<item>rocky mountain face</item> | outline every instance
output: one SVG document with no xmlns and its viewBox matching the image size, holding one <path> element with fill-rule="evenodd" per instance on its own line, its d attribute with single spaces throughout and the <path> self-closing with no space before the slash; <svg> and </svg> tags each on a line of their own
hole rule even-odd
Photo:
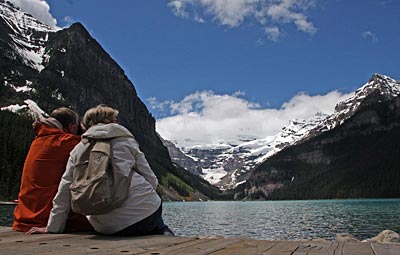
<svg viewBox="0 0 400 255">
<path fill-rule="evenodd" d="M 398 197 L 400 193 L 400 163 L 398 159 L 400 155 L 400 149 L 398 145 L 400 141 L 400 82 L 383 75 L 375 74 L 368 83 L 356 91 L 353 97 L 337 105 L 335 113 L 321 121 L 314 129 L 310 130 L 308 135 L 294 145 L 286 148 L 274 155 L 251 171 L 246 177 L 246 181 L 236 189 L 236 198 L 291 199 L 340 198 L 383 197 Z"/>
<path fill-rule="evenodd" d="M 167 140 L 161 138 L 163 145 L 167 148 L 172 161 L 175 163 L 179 165 L 188 171 L 192 172 L 192 173 L 197 175 L 201 175 L 203 174 L 201 164 L 198 159 L 193 158 L 189 156 L 184 153 L 178 148 L 175 145 L 175 144 Z"/>
<path fill-rule="evenodd" d="M 180 167 L 173 164 L 166 148 L 155 131 L 155 120 L 137 95 L 133 85 L 120 67 L 87 31 L 82 24 L 77 23 L 66 29 L 55 31 L 5 0 L 0 0 L 0 105 L 3 110 L 20 110 L 26 108 L 25 100 L 30 99 L 46 112 L 60 106 L 68 106 L 76 110 L 82 116 L 88 108 L 101 104 L 106 104 L 119 110 L 119 121 L 134 134 L 153 169 L 159 178 L 161 184 L 160 191 L 168 199 L 208 199 L 205 193 L 212 197 L 218 195 L 218 190 L 186 171 L 181 171 Z"/>
</svg>

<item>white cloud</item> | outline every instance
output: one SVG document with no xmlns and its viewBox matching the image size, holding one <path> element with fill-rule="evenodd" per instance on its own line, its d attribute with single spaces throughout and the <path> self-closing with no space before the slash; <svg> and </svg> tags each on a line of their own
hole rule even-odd
<svg viewBox="0 0 400 255">
<path fill-rule="evenodd" d="M 307 20 L 307 16 L 300 12 L 306 10 L 314 5 L 314 1 L 312 0 L 308 1 L 304 0 L 281 0 L 276 2 L 276 3 L 271 5 L 267 8 L 267 12 L 268 16 L 270 16 L 273 21 L 280 23 L 291 23 L 293 22 L 296 26 L 298 30 L 314 35 L 317 31 L 317 30 L 312 23 Z"/>
<path fill-rule="evenodd" d="M 60 28 L 57 25 L 57 21 L 52 15 L 50 12 L 50 7 L 48 3 L 46 1 L 42 0 L 8 0 L 11 2 L 22 9 L 26 12 L 31 14 L 32 16 L 51 27 L 51 28 L 58 29 Z"/>
<path fill-rule="evenodd" d="M 365 39 L 371 40 L 371 42 L 375 43 L 379 40 L 378 39 L 377 35 L 369 31 L 366 31 L 362 33 L 361 36 Z"/>
<path fill-rule="evenodd" d="M 186 1 L 178 0 L 173 0 L 168 3 L 168 5 L 172 10 L 175 16 L 177 16 L 183 18 L 187 18 L 189 17 L 189 13 L 185 10 L 186 8 Z"/>
<path fill-rule="evenodd" d="M 63 18 L 63 20 L 66 24 L 66 26 L 69 26 L 76 22 L 72 17 L 68 16 L 67 16 Z"/>
<path fill-rule="evenodd" d="M 243 22 L 245 18 L 254 14 L 257 10 L 257 6 L 260 2 L 260 0 L 233 0 L 235 1 L 229 0 L 201 0 L 200 3 L 205 7 L 208 14 L 212 15 L 214 20 L 223 25 L 226 25 L 230 27 L 237 27 Z"/>
<path fill-rule="evenodd" d="M 168 102 L 164 106 L 168 105 L 173 116 L 162 118 L 157 120 L 157 130 L 163 138 L 176 142 L 180 146 L 188 146 L 214 144 L 224 141 L 237 141 L 238 137 L 246 137 L 263 138 L 275 134 L 292 119 L 307 119 L 314 116 L 318 112 L 326 113 L 328 114 L 333 113 L 335 105 L 340 101 L 348 98 L 351 94 L 343 94 L 337 91 L 333 91 L 327 94 L 323 95 L 310 96 L 305 93 L 300 93 L 284 104 L 279 109 L 271 108 L 262 108 L 258 103 L 250 102 L 240 97 L 243 93 L 230 95 L 219 95 L 209 91 L 192 93 L 179 102 Z"/>
<path fill-rule="evenodd" d="M 282 35 L 278 27 L 266 27 L 265 30 L 265 32 L 270 40 L 275 42 L 279 40 L 279 39 Z"/>
<path fill-rule="evenodd" d="M 315 6 L 316 0 L 171 0 L 168 4 L 172 11 L 177 17 L 196 20 L 196 21 L 205 22 L 207 17 L 218 24 L 227 26 L 233 28 L 239 26 L 247 21 L 257 23 L 266 30 L 267 36 L 270 40 L 277 41 L 281 36 L 280 27 L 286 24 L 291 23 L 295 25 L 298 30 L 313 35 L 316 33 L 317 29 L 307 16 L 307 10 Z"/>
</svg>

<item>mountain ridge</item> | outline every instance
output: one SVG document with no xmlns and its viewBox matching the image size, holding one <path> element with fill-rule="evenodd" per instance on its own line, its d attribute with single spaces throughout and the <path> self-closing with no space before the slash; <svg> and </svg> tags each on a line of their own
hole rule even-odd
<svg viewBox="0 0 400 255">
<path fill-rule="evenodd" d="M 294 120 L 290 121 L 289 125 L 282 128 L 278 134 L 262 139 L 258 139 L 250 141 L 237 145 L 219 144 L 214 147 L 209 145 L 203 147 L 187 148 L 183 148 L 183 154 L 189 157 L 192 163 L 185 165 L 186 170 L 191 167 L 197 169 L 197 173 L 215 185 L 223 189 L 231 189 L 245 182 L 248 176 L 247 172 L 255 168 L 260 164 L 283 149 L 296 144 L 342 125 L 347 119 L 353 116 L 364 99 L 376 90 L 386 98 L 390 99 L 396 97 L 400 94 L 400 82 L 385 75 L 374 73 L 368 82 L 355 91 L 353 96 L 337 104 L 334 111 L 331 115 L 317 114 L 315 117 L 308 120 Z M 173 161 L 178 163 L 184 159 L 171 157 Z"/>
<path fill-rule="evenodd" d="M 288 147 L 270 158 L 251 171 L 247 177 L 247 182 L 237 189 L 235 194 L 236 198 L 289 199 L 345 198 L 384 197 L 400 197 L 400 176 L 398 159 L 400 152 L 398 145 L 400 141 L 400 83 L 386 76 L 375 74 L 366 85 L 355 92 L 355 96 L 340 104 L 336 112 L 327 118 L 329 126 L 321 130 L 321 125 L 315 129 L 322 132 L 314 133 L 294 146 Z M 339 107 L 345 105 L 348 107 Z"/>
</svg>

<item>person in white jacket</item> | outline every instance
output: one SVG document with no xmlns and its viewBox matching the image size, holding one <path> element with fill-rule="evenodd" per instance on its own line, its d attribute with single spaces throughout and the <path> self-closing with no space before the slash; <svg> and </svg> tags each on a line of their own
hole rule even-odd
<svg viewBox="0 0 400 255">
<path fill-rule="evenodd" d="M 86 217 L 95 230 L 99 233 L 109 235 L 146 235 L 151 234 L 174 235 L 172 231 L 164 224 L 162 217 L 162 205 L 160 197 L 155 190 L 158 184 L 157 178 L 147 162 L 144 154 L 140 151 L 139 146 L 134 137 L 126 128 L 116 123 L 117 119 L 118 111 L 109 107 L 102 105 L 90 109 L 85 113 L 82 123 L 87 130 L 82 136 L 84 138 L 111 139 L 111 149 L 113 154 L 115 164 L 128 175 L 133 166 L 137 170 L 134 171 L 127 200 L 119 207 L 107 213 L 98 215 L 87 215 Z M 47 227 L 43 228 L 32 227 L 27 233 L 62 233 L 64 230 L 69 211 L 71 210 L 71 194 L 69 188 L 73 179 L 72 173 L 75 166 L 77 157 L 84 151 L 82 141 L 72 150 L 66 167 L 66 171 L 63 176 L 56 195 L 53 201 L 53 205 Z"/>
</svg>

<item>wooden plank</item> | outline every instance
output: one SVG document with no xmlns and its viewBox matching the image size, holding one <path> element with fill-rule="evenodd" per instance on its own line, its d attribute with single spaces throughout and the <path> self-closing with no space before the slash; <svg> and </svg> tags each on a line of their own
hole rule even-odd
<svg viewBox="0 0 400 255">
<path fill-rule="evenodd" d="M 276 241 L 272 241 L 254 240 L 248 239 L 250 240 L 244 240 L 238 243 L 232 245 L 221 250 L 215 252 L 211 254 L 214 255 L 244 255 L 242 254 L 249 255 L 258 255 L 269 250 L 270 249 L 278 242 Z"/>
<path fill-rule="evenodd" d="M 88 235 L 65 235 L 61 239 L 59 234 L 36 234 L 38 235 L 27 236 L 27 240 L 24 241 L 8 242 L 4 244 L 0 244 L 0 254 L 36 254 L 45 252 L 50 249 L 58 252 L 59 251 L 65 249 L 70 249 L 71 246 L 83 239 L 88 238 Z M 52 247 L 57 247 L 57 249 L 52 249 Z"/>
<path fill-rule="evenodd" d="M 35 254 L 48 255 L 53 254 L 68 255 L 72 254 L 76 255 L 81 254 L 120 254 L 167 255 L 169 254 L 180 255 L 184 254 L 205 255 L 211 254 L 216 255 L 306 255 L 400 255 L 400 244 L 396 243 L 387 244 L 366 242 L 341 242 L 317 241 L 271 241 L 237 238 L 207 238 L 185 237 L 148 236 L 138 237 L 126 237 L 102 236 L 91 233 L 59 234 L 46 234 L 26 235 L 21 232 L 12 231 L 8 226 L 7 228 L 1 228 L 0 237 L 0 254 Z"/>
<path fill-rule="evenodd" d="M 372 242 L 368 244 L 370 245 L 372 250 L 374 251 L 375 255 L 399 255 L 400 253 L 400 243 L 389 243 L 385 244 Z"/>
<path fill-rule="evenodd" d="M 4 226 L 0 226 L 0 233 L 4 232 L 8 232 L 13 230 L 9 227 Z"/>
<path fill-rule="evenodd" d="M 327 255 L 330 248 L 332 244 L 332 242 L 326 241 L 305 241 L 307 242 L 303 242 L 294 252 L 293 255 Z"/>
<path fill-rule="evenodd" d="M 345 242 L 344 244 L 343 251 L 343 255 L 359 255 L 357 254 L 364 255 L 375 255 L 368 242 Z"/>
<path fill-rule="evenodd" d="M 294 253 L 295 251 L 302 243 L 301 241 L 277 241 L 277 243 L 270 249 L 260 254 L 265 255 L 290 255 Z"/>
<path fill-rule="evenodd" d="M 150 244 L 143 244 L 143 245 L 131 242 L 130 244 L 125 246 L 120 249 L 115 249 L 107 251 L 107 254 L 144 254 L 148 253 L 151 254 L 158 254 L 158 250 L 175 250 L 171 247 L 179 246 L 178 247 L 182 248 L 195 245 L 195 244 L 207 242 L 207 239 L 201 239 L 196 237 L 192 238 L 181 237 L 183 242 L 175 242 L 174 240 L 180 237 L 164 237 L 168 242 L 164 244 L 159 244 L 152 239 Z"/>
<path fill-rule="evenodd" d="M 0 239 L 5 238 L 7 236 L 17 235 L 16 234 L 15 232 L 17 231 L 13 231 L 11 228 L 7 227 L 1 227 L 0 230 Z"/>
<path fill-rule="evenodd" d="M 136 244 L 147 241 L 147 246 L 157 244 L 156 249 L 161 245 L 167 246 L 166 242 L 174 244 L 194 239 L 195 238 L 178 238 L 175 241 L 174 238 L 161 236 L 150 236 L 134 238 L 132 237 L 115 237 L 105 236 L 83 235 L 79 235 L 69 234 L 69 238 L 56 239 L 59 234 L 38 234 L 41 238 L 27 242 L 17 244 L 13 243 L 8 243 L 9 245 L 0 245 L 0 254 L 18 253 L 19 254 L 54 254 L 55 251 L 58 254 L 72 254 L 70 253 L 81 254 L 83 249 L 87 253 L 98 253 L 103 250 L 112 249 L 129 245 Z M 140 250 L 142 253 L 143 249 Z"/>
<path fill-rule="evenodd" d="M 153 236 L 146 236 L 148 237 L 126 238 L 122 239 L 114 238 L 110 238 L 103 240 L 83 240 L 77 243 L 75 242 L 71 244 L 69 249 L 58 250 L 57 247 L 50 247 L 46 252 L 42 252 L 39 254 L 49 255 L 54 254 L 54 251 L 57 251 L 57 255 L 84 254 L 119 254 L 123 253 L 132 254 L 136 254 L 144 252 L 148 252 L 153 250 L 166 248 L 172 246 L 193 241 L 197 238 L 175 237 Z"/>
<path fill-rule="evenodd" d="M 221 238 L 217 239 L 213 238 L 205 238 L 203 239 L 199 239 L 198 242 L 186 243 L 182 245 L 177 245 L 173 246 L 163 249 L 159 249 L 149 252 L 140 253 L 138 254 L 145 255 L 189 255 L 187 254 L 194 255 L 203 255 L 212 254 L 212 253 L 223 249 L 235 243 L 242 241 L 242 239 L 236 238 Z"/>
<path fill-rule="evenodd" d="M 40 234 L 26 235 L 25 233 L 21 232 L 14 231 L 5 234 L 1 234 L 0 237 L 0 247 L 13 246 L 17 244 L 20 245 L 29 244 L 37 242 L 48 242 L 52 240 L 61 240 L 75 238 L 81 238 L 86 237 L 93 236 L 93 234 L 84 233 L 66 234 Z"/>
<path fill-rule="evenodd" d="M 343 252 L 344 242 L 342 242 L 334 241 L 328 250 L 328 255 L 343 255 Z"/>
</svg>

